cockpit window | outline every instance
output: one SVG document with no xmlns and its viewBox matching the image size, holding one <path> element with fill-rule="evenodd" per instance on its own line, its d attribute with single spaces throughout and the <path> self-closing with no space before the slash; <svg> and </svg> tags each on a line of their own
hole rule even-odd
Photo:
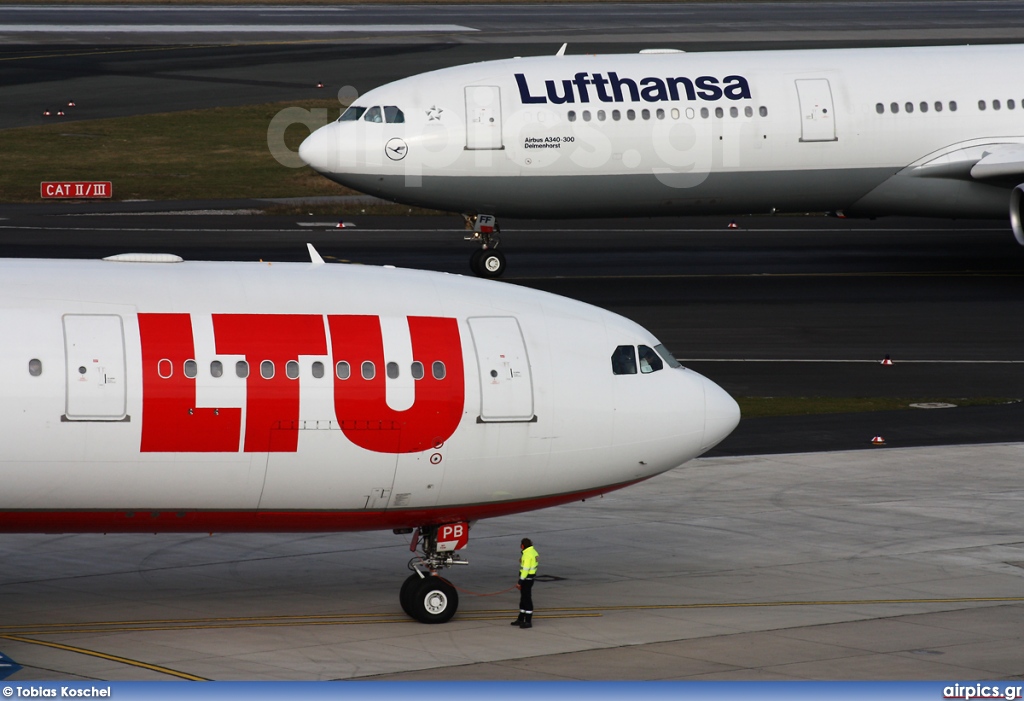
<svg viewBox="0 0 1024 701">
<path fill-rule="evenodd" d="M 380 106 L 375 106 L 366 110 L 362 120 L 377 123 L 381 123 L 383 120 Z"/>
<path fill-rule="evenodd" d="M 361 117 L 366 110 L 366 107 L 356 106 L 353 105 L 344 111 L 337 121 L 341 122 L 348 121 L 356 121 Z"/>
<path fill-rule="evenodd" d="M 641 373 L 647 374 L 661 370 L 664 366 L 663 361 L 653 349 L 641 344 L 638 348 L 639 364 Z"/>
<path fill-rule="evenodd" d="M 670 368 L 681 368 L 682 366 L 667 348 L 662 344 L 655 345 L 655 350 Z"/>
<path fill-rule="evenodd" d="M 633 346 L 620 346 L 616 348 L 611 357 L 612 370 L 614 375 L 623 375 L 636 374 L 637 370 L 635 350 Z"/>
<path fill-rule="evenodd" d="M 404 113 L 396 106 L 385 106 L 384 108 L 385 123 L 404 123 Z"/>
</svg>

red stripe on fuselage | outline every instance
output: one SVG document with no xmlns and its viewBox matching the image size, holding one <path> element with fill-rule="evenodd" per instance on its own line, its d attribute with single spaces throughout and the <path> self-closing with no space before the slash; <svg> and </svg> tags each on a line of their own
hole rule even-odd
<svg viewBox="0 0 1024 701">
<path fill-rule="evenodd" d="M 204 533 L 251 532 L 255 533 L 371 531 L 470 521 L 541 509 L 593 497 L 634 484 L 642 480 L 634 481 L 577 492 L 515 501 L 430 508 L 378 511 L 196 511 L 168 509 L 156 510 L 96 510 L 0 511 L 0 533 Z"/>
</svg>

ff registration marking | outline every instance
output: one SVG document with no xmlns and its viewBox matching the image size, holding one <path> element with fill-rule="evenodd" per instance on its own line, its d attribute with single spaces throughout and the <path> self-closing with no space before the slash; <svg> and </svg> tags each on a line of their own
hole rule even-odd
<svg viewBox="0 0 1024 701">
<path fill-rule="evenodd" d="M 40 182 L 40 197 L 46 199 L 77 199 L 112 198 L 112 181 L 54 181 L 54 182 Z"/>
</svg>

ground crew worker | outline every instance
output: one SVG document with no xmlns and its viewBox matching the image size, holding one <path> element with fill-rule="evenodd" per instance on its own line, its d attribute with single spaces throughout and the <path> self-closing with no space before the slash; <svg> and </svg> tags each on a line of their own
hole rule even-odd
<svg viewBox="0 0 1024 701">
<path fill-rule="evenodd" d="M 532 597 L 532 589 L 537 572 L 539 553 L 533 546 L 532 541 L 528 538 L 523 538 L 521 542 L 521 554 L 519 578 L 516 588 L 520 590 L 520 610 L 518 618 L 510 624 L 524 629 L 532 627 L 533 604 Z"/>
</svg>

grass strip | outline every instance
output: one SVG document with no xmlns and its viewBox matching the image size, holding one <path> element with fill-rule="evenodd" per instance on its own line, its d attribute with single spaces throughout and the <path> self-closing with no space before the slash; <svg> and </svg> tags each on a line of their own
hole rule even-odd
<svg viewBox="0 0 1024 701">
<path fill-rule="evenodd" d="M 998 405 L 1019 402 L 1020 399 L 1000 397 L 944 398 L 907 398 L 871 397 L 863 398 L 813 397 L 737 397 L 743 418 L 750 418 L 845 413 L 855 413 L 912 409 L 911 404 L 917 403 L 938 402 L 954 404 L 958 407 Z"/>
<path fill-rule="evenodd" d="M 61 122 L 57 116 L 50 125 L 0 130 L 0 149 L 5 167 L 0 170 L 0 202 L 40 202 L 39 184 L 43 181 L 112 181 L 114 199 L 182 200 L 287 197 L 310 197 L 355 194 L 305 167 L 291 168 L 282 165 L 269 153 L 267 132 L 271 119 L 285 107 L 326 108 L 329 119 L 336 119 L 341 108 L 337 100 L 315 100 L 196 110 L 96 120 Z M 285 143 L 294 151 L 310 131 L 297 123 L 285 129 Z"/>
</svg>

